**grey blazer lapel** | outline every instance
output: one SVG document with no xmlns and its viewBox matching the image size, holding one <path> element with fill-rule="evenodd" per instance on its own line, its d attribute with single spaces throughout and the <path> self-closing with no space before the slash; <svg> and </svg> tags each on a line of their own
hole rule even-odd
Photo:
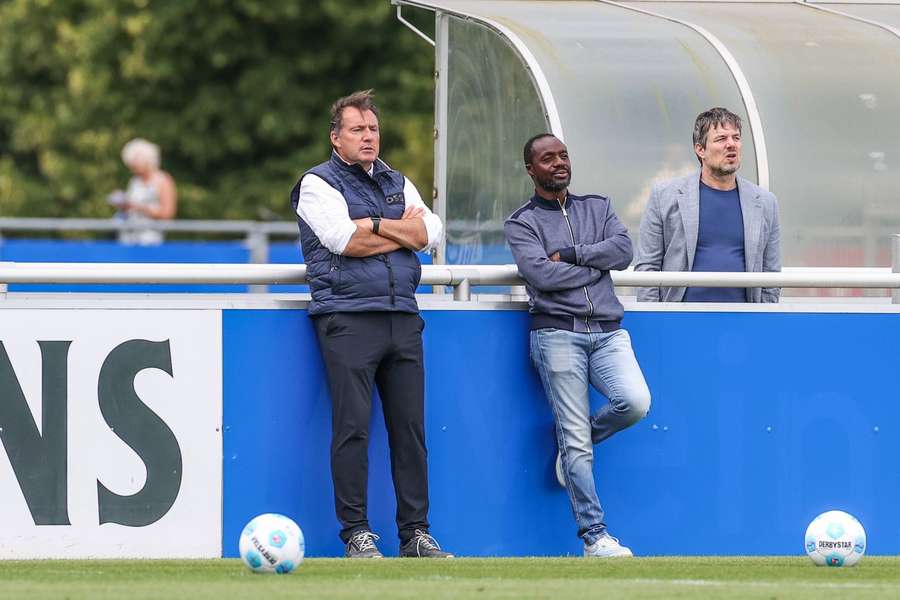
<svg viewBox="0 0 900 600">
<path fill-rule="evenodd" d="M 737 181 L 743 220 L 744 236 L 745 272 L 753 272 L 758 256 L 760 245 L 760 238 L 763 216 L 762 206 L 760 200 L 759 189 L 738 176 Z"/>
<path fill-rule="evenodd" d="M 685 187 L 678 189 L 677 201 L 683 225 L 685 236 L 685 243 L 687 255 L 687 270 L 691 270 L 693 265 L 698 237 L 699 223 L 699 191 L 700 171 L 685 180 Z"/>
</svg>

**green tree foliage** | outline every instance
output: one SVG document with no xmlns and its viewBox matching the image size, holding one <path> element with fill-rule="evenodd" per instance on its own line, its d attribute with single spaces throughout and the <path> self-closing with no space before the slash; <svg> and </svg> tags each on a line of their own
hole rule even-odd
<svg viewBox="0 0 900 600">
<path fill-rule="evenodd" d="M 358 89 L 375 88 L 381 110 L 383 158 L 415 181 L 425 197 L 430 197 L 432 175 L 433 49 L 397 22 L 389 0 L 0 0 L 0 216 L 109 217 L 105 196 L 111 189 L 123 187 L 129 175 L 118 157 L 125 141 L 140 136 L 161 145 L 164 168 L 175 176 L 179 191 L 180 218 L 292 218 L 287 194 L 300 173 L 327 158 L 329 107 L 335 98 Z"/>
</svg>

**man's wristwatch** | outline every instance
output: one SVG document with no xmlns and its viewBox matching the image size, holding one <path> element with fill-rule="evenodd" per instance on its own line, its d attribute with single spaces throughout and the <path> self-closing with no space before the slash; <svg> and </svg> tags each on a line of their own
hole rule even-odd
<svg viewBox="0 0 900 600">
<path fill-rule="evenodd" d="M 372 231 L 374 234 L 378 234 L 381 220 L 381 217 L 377 216 L 373 216 L 372 218 L 371 216 L 372 224 Z"/>
</svg>

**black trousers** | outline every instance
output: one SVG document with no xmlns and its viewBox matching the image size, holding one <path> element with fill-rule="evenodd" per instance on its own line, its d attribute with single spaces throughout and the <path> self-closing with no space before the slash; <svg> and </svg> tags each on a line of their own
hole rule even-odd
<svg viewBox="0 0 900 600">
<path fill-rule="evenodd" d="M 396 517 L 401 544 L 412 538 L 415 529 L 428 530 L 428 503 L 427 456 L 424 431 L 424 372 L 422 338 L 423 320 L 416 314 L 392 312 L 339 312 L 315 317 L 315 327 L 327 374 L 332 403 L 332 429 L 331 462 L 336 512 L 342 527 L 340 536 L 345 543 L 354 532 L 370 528 L 367 517 L 368 449 L 373 381 L 377 386 L 382 403 L 390 450 L 391 468 L 397 503 Z"/>
</svg>

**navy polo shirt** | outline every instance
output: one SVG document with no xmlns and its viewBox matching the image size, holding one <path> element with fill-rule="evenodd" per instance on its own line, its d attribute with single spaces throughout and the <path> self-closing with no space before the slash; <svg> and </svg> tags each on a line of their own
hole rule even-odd
<svg viewBox="0 0 900 600">
<path fill-rule="evenodd" d="M 745 272 L 744 238 L 743 221 L 738 188 L 727 191 L 717 190 L 706 185 L 700 181 L 699 223 L 698 237 L 692 272 Z M 683 302 L 746 302 L 746 292 L 744 288 L 691 287 L 686 289 Z"/>
</svg>

